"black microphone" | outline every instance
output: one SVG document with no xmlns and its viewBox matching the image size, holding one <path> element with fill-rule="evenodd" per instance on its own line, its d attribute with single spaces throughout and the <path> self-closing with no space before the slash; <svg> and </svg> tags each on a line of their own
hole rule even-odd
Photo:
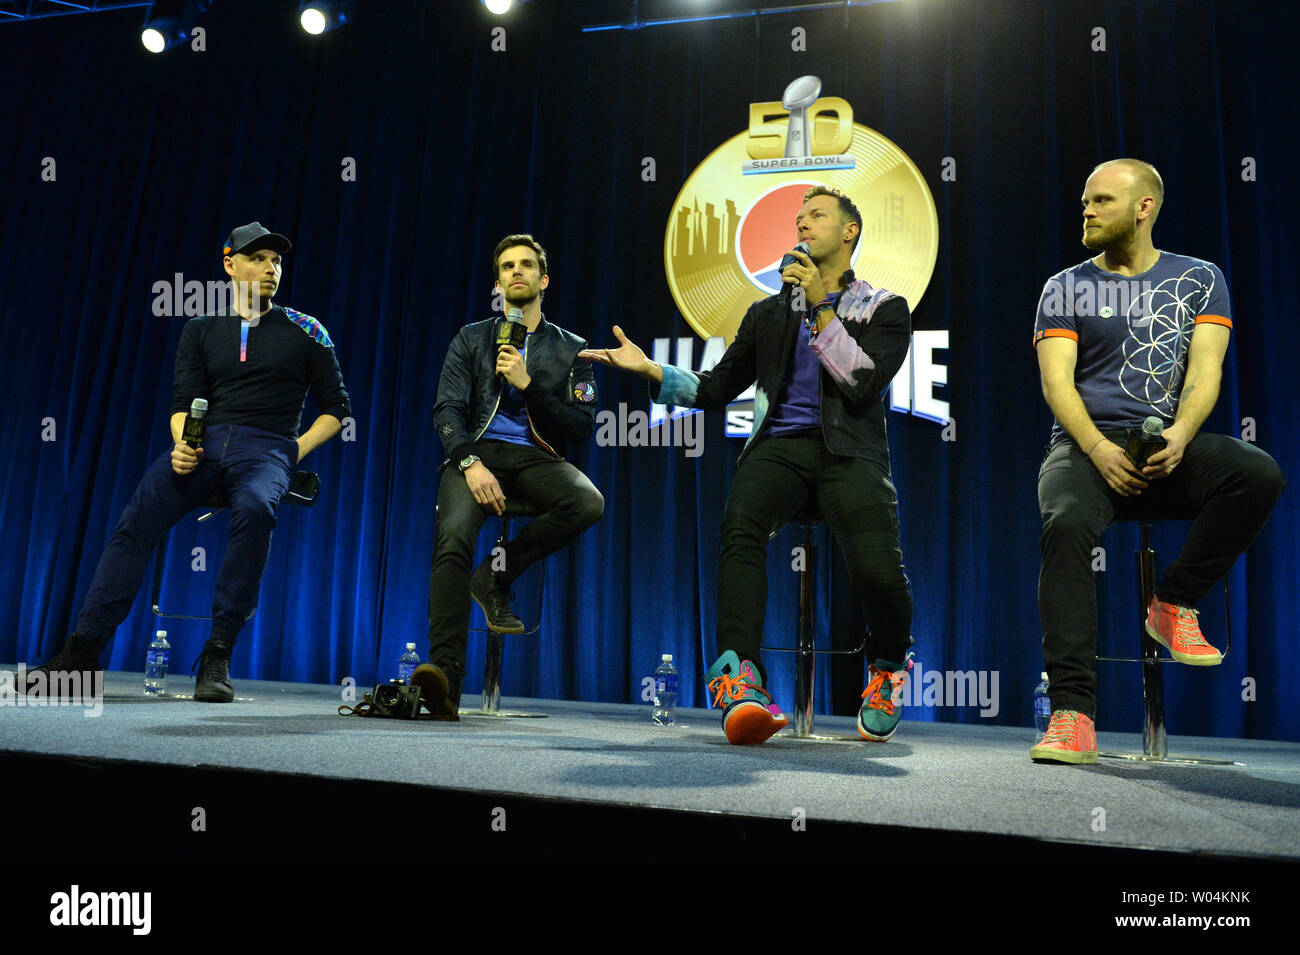
<svg viewBox="0 0 1300 955">
<path fill-rule="evenodd" d="M 496 334 L 496 342 L 497 350 L 507 345 L 514 347 L 518 351 L 522 351 L 526 342 L 528 332 L 527 327 L 523 321 L 523 312 L 517 307 L 512 307 L 508 312 L 506 317 L 499 322 Z M 503 386 L 507 383 L 504 375 L 498 374 L 499 381 Z"/>
<path fill-rule="evenodd" d="M 791 252 L 787 252 L 782 259 L 777 273 L 783 272 L 786 267 L 799 261 L 792 251 L 796 251 L 806 254 L 810 251 L 806 242 L 800 241 Z M 788 310 L 793 288 L 791 284 L 783 283 L 779 296 L 779 300 L 784 310 Z"/>
<path fill-rule="evenodd" d="M 1137 469 L 1145 467 L 1150 457 L 1167 446 L 1167 442 L 1162 435 L 1164 424 L 1161 418 L 1149 415 L 1144 421 L 1140 432 L 1130 430 L 1126 454 Z"/>
<path fill-rule="evenodd" d="M 193 449 L 201 449 L 206 427 L 205 420 L 208 407 L 207 399 L 195 398 L 192 403 L 190 411 L 185 420 L 183 430 L 182 441 Z"/>
</svg>

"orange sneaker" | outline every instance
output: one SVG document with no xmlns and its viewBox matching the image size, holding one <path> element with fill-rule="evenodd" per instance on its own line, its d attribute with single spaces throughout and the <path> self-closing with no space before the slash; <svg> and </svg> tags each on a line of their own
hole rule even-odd
<svg viewBox="0 0 1300 955">
<path fill-rule="evenodd" d="M 1098 761 L 1098 747 L 1093 719 L 1074 710 L 1055 710 L 1052 714 L 1048 729 L 1041 740 L 1030 750 L 1031 761 L 1040 762 L 1055 762 L 1073 764 L 1092 764 Z"/>
<path fill-rule="evenodd" d="M 742 660 L 734 650 L 727 650 L 705 674 L 708 688 L 714 694 L 713 707 L 723 707 L 723 729 L 730 743 L 737 745 L 760 744 L 788 725 L 788 721 L 763 685 L 756 665 L 751 660 Z"/>
<path fill-rule="evenodd" d="M 1197 621 L 1197 610 L 1161 601 L 1153 596 L 1144 628 L 1151 638 L 1169 650 L 1172 658 L 1176 661 L 1195 666 L 1212 666 L 1221 663 L 1223 654 L 1205 641 Z"/>
</svg>

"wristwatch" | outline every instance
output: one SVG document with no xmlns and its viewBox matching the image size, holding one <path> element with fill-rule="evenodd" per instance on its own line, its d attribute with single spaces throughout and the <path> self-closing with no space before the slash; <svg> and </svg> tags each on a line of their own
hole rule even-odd
<svg viewBox="0 0 1300 955">
<path fill-rule="evenodd" d="M 458 468 L 462 473 L 475 463 L 481 460 L 478 455 L 469 454 L 458 463 Z"/>
</svg>

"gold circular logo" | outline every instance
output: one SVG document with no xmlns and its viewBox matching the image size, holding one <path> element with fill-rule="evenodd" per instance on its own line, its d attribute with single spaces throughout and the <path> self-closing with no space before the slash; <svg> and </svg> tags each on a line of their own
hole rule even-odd
<svg viewBox="0 0 1300 955">
<path fill-rule="evenodd" d="M 864 224 L 853 264 L 856 276 L 903 296 L 914 310 L 933 274 L 938 248 L 938 219 L 933 198 L 919 169 L 899 147 L 882 134 L 853 122 L 851 141 L 837 155 L 813 156 L 799 160 L 755 159 L 754 131 L 737 134 L 713 151 L 686 180 L 675 201 L 665 236 L 664 255 L 666 275 L 673 298 L 686 320 L 703 339 L 720 336 L 730 343 L 750 303 L 779 290 L 779 260 L 796 243 L 795 218 L 805 191 L 814 184 L 832 185 L 844 191 L 860 210 Z"/>
</svg>

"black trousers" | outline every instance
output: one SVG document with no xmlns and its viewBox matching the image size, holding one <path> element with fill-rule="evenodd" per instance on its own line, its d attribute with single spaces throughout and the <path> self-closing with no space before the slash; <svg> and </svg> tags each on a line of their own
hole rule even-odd
<svg viewBox="0 0 1300 955">
<path fill-rule="evenodd" d="M 718 654 L 733 650 L 743 659 L 759 662 L 767 593 L 766 550 L 770 535 L 815 500 L 844 557 L 855 592 L 862 602 L 869 633 L 866 659 L 902 663 L 912 639 L 910 633 L 913 608 L 910 586 L 902 561 L 895 489 L 887 466 L 863 459 L 837 456 L 828 450 L 820 431 L 765 438 L 749 452 L 733 480 L 723 520 L 719 576 Z"/>
<path fill-rule="evenodd" d="M 1198 434 L 1189 442 L 1182 460 L 1171 475 L 1152 481 L 1136 498 L 1117 495 L 1075 441 L 1063 437 L 1050 447 L 1039 472 L 1038 492 L 1043 531 L 1040 541 L 1042 556 L 1038 595 L 1044 654 L 1052 709 L 1072 709 L 1093 717 L 1096 709 L 1096 652 L 1098 616 L 1095 582 L 1091 568 L 1092 553 L 1103 530 L 1115 520 L 1192 520 L 1183 550 L 1155 586 L 1160 600 L 1190 607 L 1205 597 L 1262 529 L 1286 482 L 1282 471 L 1268 454 L 1248 443 L 1222 435 Z M 1109 433 L 1105 437 L 1123 446 L 1123 433 Z"/>
<path fill-rule="evenodd" d="M 504 545 L 504 571 L 498 573 L 498 582 L 506 584 L 520 576 L 530 565 L 565 546 L 602 517 L 604 497 L 579 469 L 539 448 L 499 441 L 479 441 L 474 451 L 499 482 L 508 502 L 513 496 L 524 499 L 541 512 L 512 540 Z M 452 462 L 445 468 L 439 487 L 437 528 L 429 590 L 429 661 L 447 671 L 456 687 L 464 673 L 470 613 L 469 578 L 478 534 L 491 513 L 474 500 L 463 475 Z"/>
</svg>

